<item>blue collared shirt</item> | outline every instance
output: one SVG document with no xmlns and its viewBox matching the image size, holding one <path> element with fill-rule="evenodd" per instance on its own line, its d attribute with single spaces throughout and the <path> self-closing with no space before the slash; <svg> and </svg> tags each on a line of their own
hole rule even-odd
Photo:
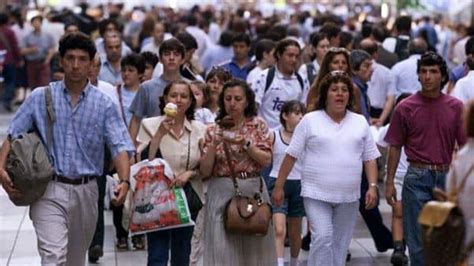
<svg viewBox="0 0 474 266">
<path fill-rule="evenodd" d="M 50 83 L 53 99 L 53 103 L 56 116 L 56 120 L 53 127 L 54 141 L 52 158 L 56 174 L 74 178 L 78 178 L 85 175 L 102 175 L 103 171 L 105 145 L 109 148 L 114 159 L 120 152 L 127 151 L 131 153 L 135 150 L 124 122 L 119 112 L 110 98 L 89 83 L 83 91 L 79 101 L 73 109 L 71 102 L 71 96 L 63 81 Z M 28 97 L 15 114 L 8 130 L 9 135 L 14 139 L 21 134 L 37 128 L 43 141 L 46 140 L 46 107 L 44 93 L 44 88 L 38 88 Z"/>
<path fill-rule="evenodd" d="M 368 87 L 368 85 L 360 80 L 358 77 L 354 76 L 352 80 L 356 84 L 360 91 L 360 99 L 361 113 L 369 122 L 370 115 L 369 111 L 370 107 L 369 99 L 367 95 Z"/>
<path fill-rule="evenodd" d="M 102 58 L 102 62 L 100 71 L 98 77 L 98 79 L 105 81 L 115 86 L 120 85 L 123 83 L 121 73 L 121 71 L 116 71 L 110 63 L 106 58 Z"/>
<path fill-rule="evenodd" d="M 221 66 L 225 68 L 231 73 L 231 74 L 234 78 L 238 78 L 243 80 L 246 81 L 250 68 L 252 64 L 250 57 L 247 64 L 241 68 L 239 67 L 235 61 L 235 58 L 231 58 L 233 59 L 229 62 Z"/>
</svg>

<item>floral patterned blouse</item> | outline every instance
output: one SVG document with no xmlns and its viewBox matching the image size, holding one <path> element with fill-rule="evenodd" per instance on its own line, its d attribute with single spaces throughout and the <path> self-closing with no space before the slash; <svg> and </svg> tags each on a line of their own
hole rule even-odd
<svg viewBox="0 0 474 266">
<path fill-rule="evenodd" d="M 242 127 L 231 132 L 237 135 L 242 135 L 247 140 L 251 140 L 253 145 L 264 151 L 272 153 L 272 145 L 269 136 L 269 130 L 265 121 L 259 117 L 255 117 L 251 118 L 247 118 Z M 259 173 L 264 167 L 250 157 L 246 151 L 241 146 L 228 143 L 228 146 L 230 151 L 232 163 L 236 172 Z M 216 155 L 212 175 L 214 177 L 230 176 L 231 174 L 225 155 L 223 144 L 221 142 L 216 149 Z M 212 143 L 215 136 L 216 127 L 220 127 L 217 125 L 212 125 L 207 128 L 204 139 L 203 152 L 207 153 L 209 147 Z M 224 131 L 224 135 L 228 134 L 228 130 Z"/>
</svg>

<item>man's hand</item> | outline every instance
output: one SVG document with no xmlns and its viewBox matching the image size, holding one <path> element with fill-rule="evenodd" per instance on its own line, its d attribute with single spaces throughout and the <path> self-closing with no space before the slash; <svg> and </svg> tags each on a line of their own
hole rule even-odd
<svg viewBox="0 0 474 266">
<path fill-rule="evenodd" d="M 5 191 L 6 191 L 10 198 L 15 199 L 20 197 L 23 196 L 22 192 L 14 187 L 13 183 L 7 172 L 3 169 L 0 169 L 0 181 Z"/>
<path fill-rule="evenodd" d="M 272 200 L 273 204 L 278 207 L 282 206 L 284 197 L 284 192 L 283 188 L 279 188 L 275 186 L 275 187 L 272 194 Z"/>
<path fill-rule="evenodd" d="M 129 186 L 127 182 L 122 182 L 122 183 L 116 186 L 114 192 L 116 196 L 117 194 L 116 198 L 112 199 L 112 204 L 115 206 L 119 206 L 123 205 L 126 199 L 127 194 L 129 190 Z"/>
<path fill-rule="evenodd" d="M 395 186 L 393 182 L 387 181 L 386 180 L 385 189 L 385 194 L 387 202 L 387 203 L 393 207 L 394 207 L 397 200 L 396 194 L 397 194 Z"/>
<path fill-rule="evenodd" d="M 365 198 L 365 208 L 368 210 L 374 208 L 377 204 L 378 196 L 376 187 L 370 187 L 366 193 Z"/>
</svg>

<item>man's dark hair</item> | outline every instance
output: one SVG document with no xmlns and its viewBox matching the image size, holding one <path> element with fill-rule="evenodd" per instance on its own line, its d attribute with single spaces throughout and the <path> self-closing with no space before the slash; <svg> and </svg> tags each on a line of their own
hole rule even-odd
<svg viewBox="0 0 474 266">
<path fill-rule="evenodd" d="M 288 46 L 297 46 L 300 51 L 301 49 L 298 42 L 296 40 L 287 38 L 280 41 L 276 44 L 274 55 L 275 59 L 278 61 L 280 57 L 285 51 Z"/>
<path fill-rule="evenodd" d="M 143 74 L 145 70 L 145 61 L 142 55 L 141 54 L 133 53 L 122 58 L 121 63 L 121 68 L 122 70 L 127 66 L 135 67 L 136 68 L 138 73 L 141 74 Z"/>
<path fill-rule="evenodd" d="M 465 53 L 466 55 L 473 54 L 474 54 L 474 36 L 471 36 L 467 41 L 465 45 Z"/>
<path fill-rule="evenodd" d="M 104 19 L 99 22 L 99 32 L 100 36 L 104 36 L 105 33 L 109 24 L 113 24 L 117 31 L 121 33 L 123 32 L 123 25 L 113 18 L 106 18 L 108 19 Z"/>
<path fill-rule="evenodd" d="M 198 22 L 195 16 L 191 14 L 189 15 L 185 18 L 186 23 L 190 26 L 197 26 Z"/>
<path fill-rule="evenodd" d="M 421 38 L 415 38 L 409 42 L 408 49 L 410 55 L 417 54 L 423 54 L 428 50 L 428 46 L 426 42 Z"/>
<path fill-rule="evenodd" d="M 420 74 L 421 68 L 421 67 L 426 66 L 439 66 L 440 71 L 443 78 L 441 84 L 440 89 L 442 89 L 447 82 L 448 80 L 448 71 L 446 62 L 441 55 L 438 54 L 430 51 L 423 54 L 419 60 L 417 62 L 417 74 Z"/>
<path fill-rule="evenodd" d="M 179 52 L 184 59 L 185 53 L 185 47 L 179 40 L 175 38 L 171 38 L 171 39 L 166 40 L 160 45 L 159 54 L 160 58 L 165 52 Z"/>
<path fill-rule="evenodd" d="M 274 41 L 266 39 L 261 39 L 263 40 L 258 41 L 255 48 L 255 56 L 257 61 L 261 61 L 263 58 L 264 53 L 268 53 L 273 49 L 275 48 L 276 44 Z"/>
<path fill-rule="evenodd" d="M 153 66 L 154 69 L 156 65 L 159 61 L 159 59 L 158 57 L 155 53 L 148 51 L 140 53 L 144 59 L 145 63 Z"/>
<path fill-rule="evenodd" d="M 235 35 L 232 40 L 232 44 L 236 43 L 237 42 L 245 42 L 247 46 L 250 46 L 251 42 L 250 36 L 248 34 L 244 33 L 240 33 L 236 35 Z"/>
<path fill-rule="evenodd" d="M 68 50 L 78 49 L 85 51 L 89 54 L 90 60 L 92 60 L 96 53 L 96 48 L 94 42 L 90 38 L 90 37 L 81 32 L 75 33 L 67 34 L 60 39 L 59 44 L 59 52 L 61 57 L 65 57 L 64 56 Z"/>
<path fill-rule="evenodd" d="M 376 41 L 379 42 L 383 42 L 388 35 L 386 30 L 381 26 L 377 25 L 375 25 L 372 27 L 372 31 L 371 34 Z"/>
<path fill-rule="evenodd" d="M 412 18 L 409 16 L 401 16 L 397 18 L 394 24 L 395 28 L 399 34 L 401 33 L 408 34 L 411 32 L 411 28 Z"/>
<path fill-rule="evenodd" d="M 353 42 L 353 35 L 349 32 L 345 31 L 341 31 L 339 35 L 340 37 L 340 45 L 338 46 L 342 47 L 347 48 L 348 45 L 352 42 Z"/>
<path fill-rule="evenodd" d="M 310 36 L 310 41 L 311 45 L 315 48 L 318 46 L 319 42 L 325 39 L 327 39 L 327 35 L 325 33 L 317 32 L 313 32 Z"/>
<path fill-rule="evenodd" d="M 175 38 L 179 40 L 184 46 L 186 51 L 188 51 L 192 49 L 198 49 L 198 44 L 196 40 L 190 33 L 183 31 L 182 31 L 175 35 Z"/>
<path fill-rule="evenodd" d="M 3 12 L 0 12 L 0 26 L 7 25 L 9 21 L 9 17 L 7 13 Z"/>
<path fill-rule="evenodd" d="M 219 45 L 223 46 L 224 47 L 230 47 L 232 45 L 232 41 L 234 36 L 233 32 L 229 31 L 225 31 L 221 33 L 219 40 Z"/>
<path fill-rule="evenodd" d="M 321 33 L 325 33 L 329 39 L 333 38 L 338 37 L 341 31 L 341 28 L 336 24 L 332 22 L 327 22 L 323 24 L 319 31 Z"/>
</svg>

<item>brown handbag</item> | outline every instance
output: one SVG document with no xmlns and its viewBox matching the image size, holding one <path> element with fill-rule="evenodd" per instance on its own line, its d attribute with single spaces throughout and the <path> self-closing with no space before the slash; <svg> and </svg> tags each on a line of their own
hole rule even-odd
<svg viewBox="0 0 474 266">
<path fill-rule="evenodd" d="M 262 199 L 263 189 L 263 182 L 261 177 L 259 177 L 260 183 L 259 192 L 254 194 L 253 198 L 249 197 L 243 196 L 238 186 L 237 179 L 230 157 L 230 153 L 227 144 L 223 142 L 226 158 L 230 169 L 234 187 L 234 196 L 230 199 L 226 205 L 224 215 L 224 225 L 226 232 L 233 234 L 238 234 L 260 236 L 266 236 L 272 216 L 272 212 L 270 204 Z"/>
<path fill-rule="evenodd" d="M 422 228 L 423 250 L 426 265 L 433 266 L 451 266 L 463 265 L 462 263 L 467 257 L 469 253 L 473 248 L 474 243 L 464 245 L 466 230 L 466 225 L 462 211 L 457 202 L 457 196 L 463 189 L 466 181 L 473 169 L 474 165 L 472 165 L 458 187 L 456 181 L 456 174 L 453 167 L 452 178 L 452 188 L 449 194 L 447 201 L 431 201 L 425 204 L 418 218 L 418 221 Z"/>
</svg>

